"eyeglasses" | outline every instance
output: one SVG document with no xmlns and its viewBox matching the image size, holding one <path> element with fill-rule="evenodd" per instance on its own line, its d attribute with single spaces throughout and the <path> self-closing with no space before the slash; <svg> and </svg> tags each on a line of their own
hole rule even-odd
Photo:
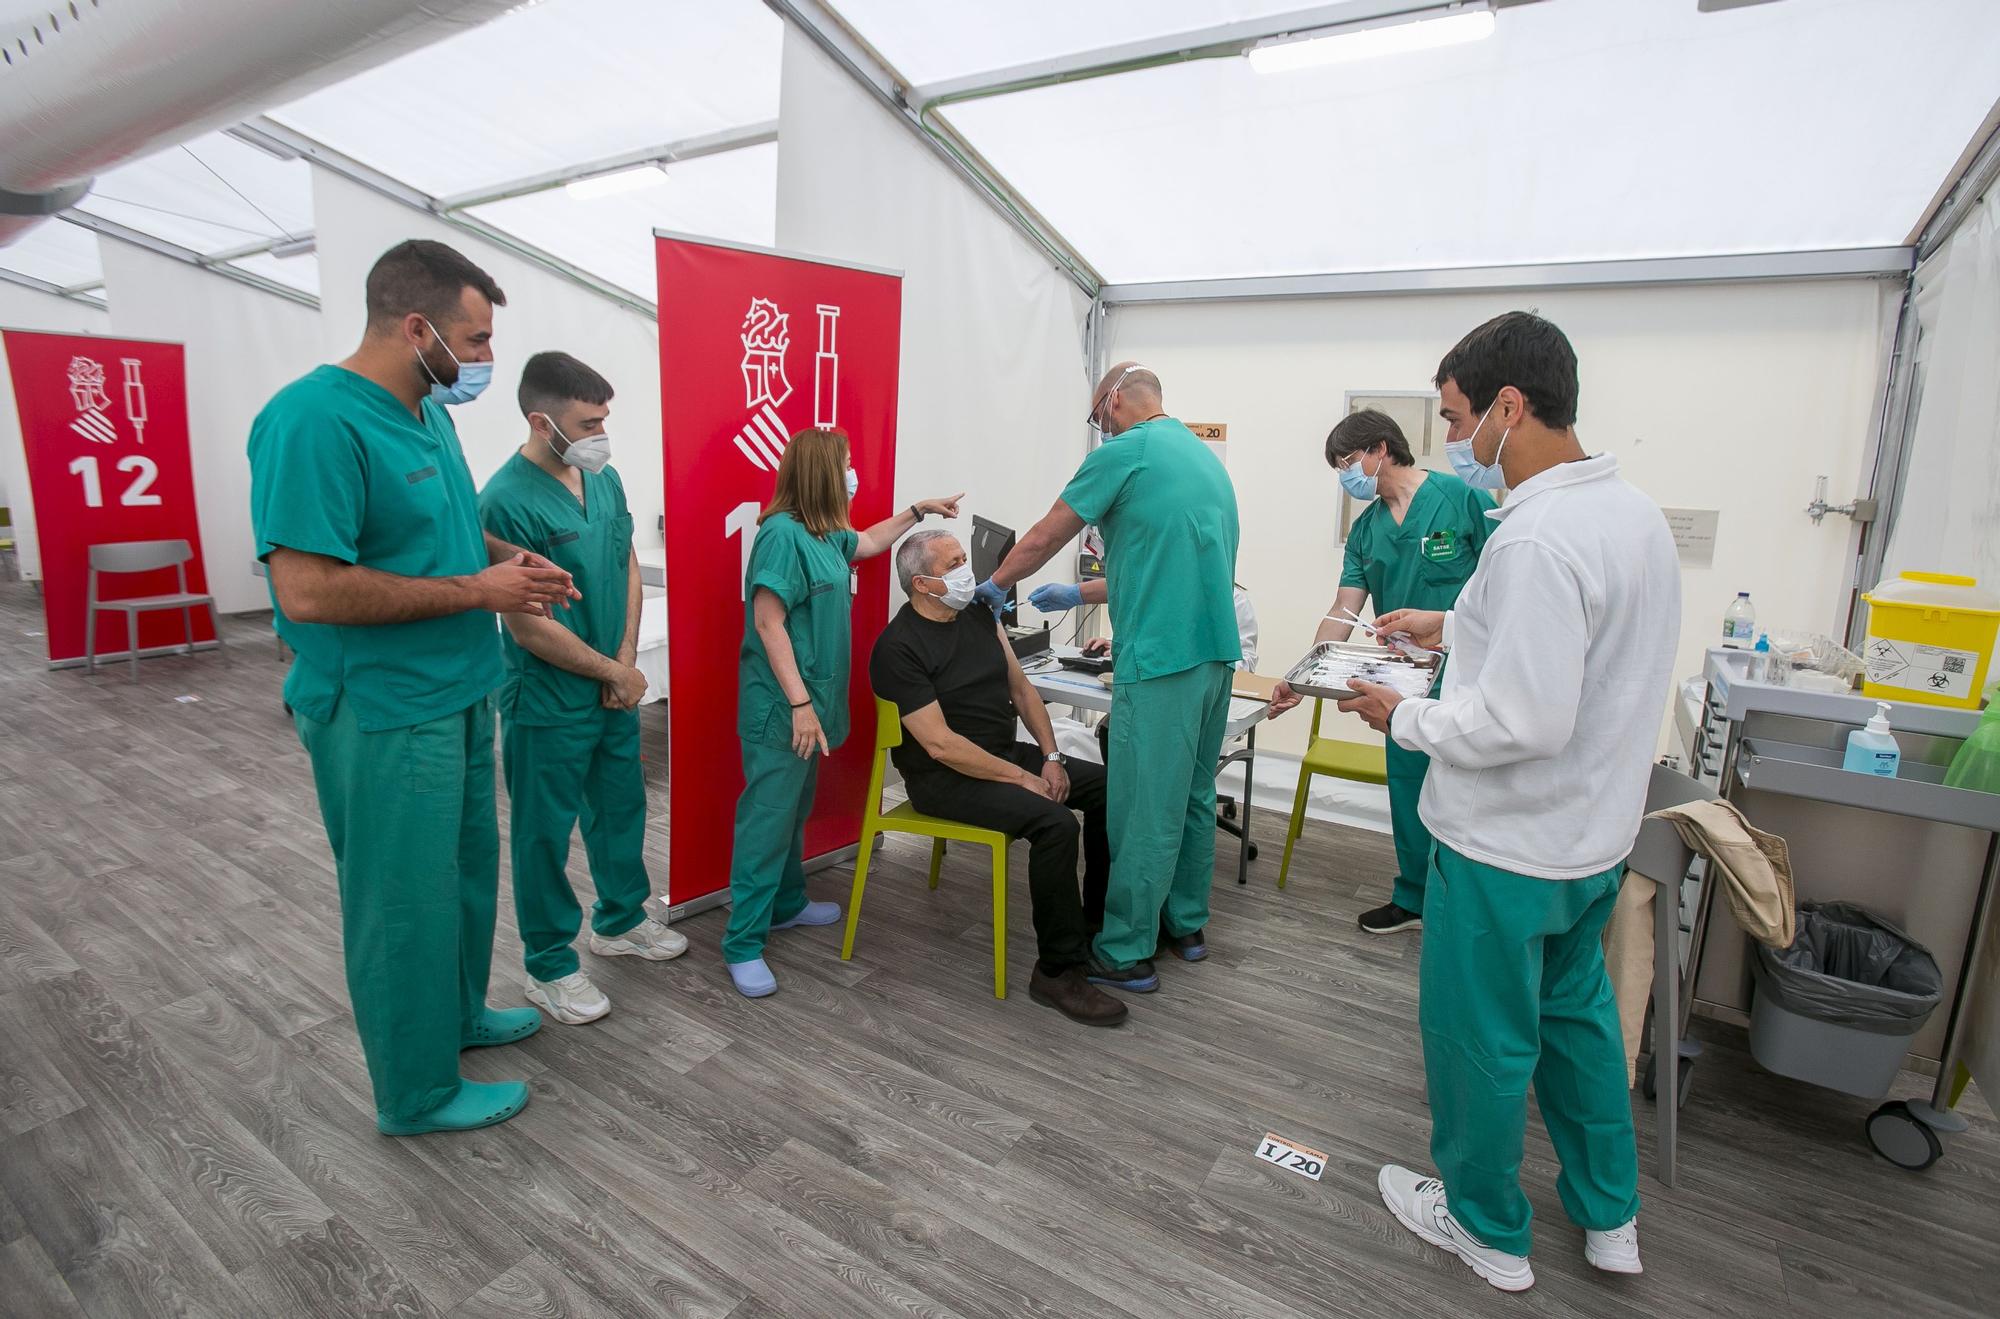
<svg viewBox="0 0 2000 1319">
<path fill-rule="evenodd" d="M 1135 371 L 1146 369 L 1136 362 L 1126 368 L 1108 390 L 1095 402 L 1087 416 L 1085 424 L 1102 429 L 1102 425 L 1098 420 L 1098 413 L 1109 401 L 1122 385 L 1123 381 Z"/>
</svg>

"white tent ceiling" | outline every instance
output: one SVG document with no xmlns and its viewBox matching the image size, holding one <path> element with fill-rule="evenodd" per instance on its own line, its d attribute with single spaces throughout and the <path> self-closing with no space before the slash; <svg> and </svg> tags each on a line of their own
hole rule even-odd
<svg viewBox="0 0 2000 1319">
<path fill-rule="evenodd" d="M 2000 93 L 2000 0 L 1792 0 L 1703 15 L 1692 0 L 1542 0 L 1499 10 L 1492 37 L 1471 44 L 1282 74 L 1257 72 L 1240 56 L 1195 61 L 940 106 L 934 110 L 1111 282 L 1901 245 Z M 782 24 L 760 0 L 545 0 L 269 112 L 269 118 L 433 199 L 460 200 L 539 176 L 776 120 Z M 917 87 L 1297 11 L 1305 0 L 835 0 L 842 18 Z M 466 203 L 465 213 L 643 299 L 653 295 L 649 234 L 655 226 L 768 244 L 774 228 L 776 147 L 767 142 L 671 163 L 643 189 L 586 198 L 558 185 L 497 201 Z M 214 133 L 103 175 L 78 210 L 304 291 L 317 286 L 312 257 L 238 253 L 312 228 L 309 168 Z M 0 268 L 67 289 L 98 279 L 93 238 L 80 228 L 47 224 L 0 252 Z"/>
</svg>

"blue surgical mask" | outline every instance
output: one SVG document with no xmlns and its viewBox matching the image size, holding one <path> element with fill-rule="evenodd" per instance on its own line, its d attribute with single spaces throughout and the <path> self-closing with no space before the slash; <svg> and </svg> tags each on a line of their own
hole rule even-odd
<svg viewBox="0 0 2000 1319">
<path fill-rule="evenodd" d="M 1337 477 L 1344 490 L 1353 498 L 1364 502 L 1374 499 L 1377 494 L 1380 463 L 1378 462 L 1376 475 L 1366 472 L 1362 465 L 1366 457 L 1359 457 L 1351 464 L 1337 469 Z"/>
<path fill-rule="evenodd" d="M 859 484 L 858 473 L 851 467 L 846 470 L 845 477 L 846 496 L 851 500 L 858 494 Z"/>
<path fill-rule="evenodd" d="M 1469 436 L 1464 440 L 1447 442 L 1445 449 L 1446 455 L 1455 473 L 1469 485 L 1476 489 L 1503 490 L 1506 484 L 1501 464 L 1501 457 L 1511 428 L 1504 433 L 1492 464 L 1481 464 L 1474 455 L 1473 441 L 1494 405 L 1490 404 Z"/>
<path fill-rule="evenodd" d="M 430 397 L 442 404 L 455 405 L 467 403 L 477 398 L 491 382 L 493 367 L 491 362 L 461 362 L 426 317 L 425 322 L 440 345 L 458 368 L 456 380 L 449 386 L 442 383 L 424 360 L 421 353 L 417 353 L 417 360 L 431 380 Z"/>
</svg>

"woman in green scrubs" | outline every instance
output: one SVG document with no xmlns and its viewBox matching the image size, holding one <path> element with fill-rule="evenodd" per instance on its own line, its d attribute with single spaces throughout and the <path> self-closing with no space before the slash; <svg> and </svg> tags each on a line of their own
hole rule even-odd
<svg viewBox="0 0 2000 1319">
<path fill-rule="evenodd" d="M 732 911 L 722 947 L 735 986 L 748 998 L 774 994 L 778 985 L 762 954 L 769 930 L 831 924 L 840 918 L 838 903 L 807 901 L 803 865 L 804 831 L 814 800 L 819 758 L 841 746 L 848 732 L 852 563 L 884 552 L 928 514 L 957 518 L 959 496 L 922 501 L 862 532 L 852 528 L 848 505 L 859 487 L 844 432 L 806 429 L 791 437 L 779 467 L 774 496 L 761 515 L 745 579 L 745 628 L 740 657 L 739 727 L 745 785 L 737 806 L 730 882 Z"/>
<path fill-rule="evenodd" d="M 1369 408 L 1347 416 L 1329 433 L 1324 453 L 1347 495 L 1369 503 L 1349 532 L 1339 590 L 1329 615 L 1354 614 L 1370 601 L 1377 615 L 1400 609 L 1450 610 L 1473 571 L 1493 524 L 1485 514 L 1497 506 L 1492 497 L 1451 474 L 1419 468 L 1397 422 L 1384 413 Z M 1418 805 L 1429 761 L 1422 753 L 1406 750 L 1390 739 L 1385 744 L 1387 784 L 1398 869 L 1389 903 L 1361 914 L 1358 924 L 1365 933 L 1385 934 L 1420 927 L 1433 840 L 1419 817 Z M 1353 625 L 1330 616 L 1321 620 L 1314 643 L 1348 640 Z M 1280 682 L 1273 703 L 1274 715 L 1295 706 L 1301 698 Z"/>
</svg>

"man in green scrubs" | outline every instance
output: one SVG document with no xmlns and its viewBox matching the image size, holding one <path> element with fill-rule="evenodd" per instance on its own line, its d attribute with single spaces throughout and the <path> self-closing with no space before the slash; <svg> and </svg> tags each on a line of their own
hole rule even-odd
<svg viewBox="0 0 2000 1319">
<path fill-rule="evenodd" d="M 1216 766 L 1227 723 L 1232 669 L 1241 657 L 1233 584 L 1239 533 L 1235 492 L 1221 461 L 1186 426 L 1164 413 L 1159 378 L 1145 366 L 1128 362 L 1113 368 L 1094 391 L 1089 420 L 1108 437 L 1089 454 L 1051 511 L 1029 531 L 978 595 L 996 608 L 1005 591 L 1040 568 L 1091 523 L 1102 530 L 1116 656 L 1107 769 L 1107 828 L 1114 859 L 1103 928 L 1094 942 L 1090 981 L 1142 993 L 1158 988 L 1151 957 L 1163 944 L 1188 962 L 1204 958 L 1214 854 Z"/>
<path fill-rule="evenodd" d="M 1369 601 L 1377 615 L 1401 609 L 1451 610 L 1493 526 L 1487 514 L 1497 506 L 1492 496 L 1452 474 L 1418 468 L 1407 440 L 1394 419 L 1369 408 L 1342 418 L 1326 439 L 1325 454 L 1347 496 L 1368 502 L 1348 533 L 1339 590 L 1329 616 L 1321 620 L 1314 643 L 1348 640 L 1353 626 L 1337 616 L 1356 614 Z M 1390 740 L 1385 741 L 1387 787 L 1398 868 L 1390 902 L 1361 914 L 1358 923 L 1363 932 L 1382 935 L 1420 927 L 1432 840 L 1417 809 L 1430 760 Z M 1274 717 L 1298 704 L 1301 698 L 1281 681 L 1271 702 Z"/>
<path fill-rule="evenodd" d="M 481 491 L 478 510 L 488 534 L 535 550 L 571 574 L 584 598 L 557 617 L 507 616 L 506 679 L 499 694 L 504 774 L 511 802 L 510 850 L 515 907 L 529 976 L 528 999 L 565 1025 L 596 1021 L 610 1011 L 610 1001 L 581 970 L 574 946 L 582 914 L 566 873 L 572 831 L 580 820 L 596 894 L 590 950 L 600 956 L 636 956 L 662 962 L 686 952 L 687 939 L 647 915 L 643 905 L 652 890 L 642 859 L 646 804 L 637 713 L 648 684 L 635 665 L 641 604 L 640 577 L 622 479 L 608 464 L 611 443 L 605 431 L 613 389 L 601 375 L 567 353 L 543 352 L 526 362 L 516 397 L 531 434 Z"/>
<path fill-rule="evenodd" d="M 380 1131 L 395 1135 L 474 1128 L 505 1120 L 526 1105 L 525 1084 L 463 1081 L 457 1056 L 464 1047 L 512 1043 L 540 1025 L 533 1009 L 494 1010 L 485 1005 L 499 875 L 491 691 L 502 679 L 495 614 L 546 613 L 577 597 L 568 572 L 481 531 L 472 480 L 445 405 L 471 401 L 491 377 L 493 308 L 506 300 L 489 275 L 444 244 L 412 239 L 385 252 L 366 279 L 367 327 L 361 346 L 339 365 L 322 366 L 277 393 L 255 420 L 248 443 L 257 554 L 266 559 L 278 633 L 295 652 L 284 695 L 308 755 L 338 875 L 348 987 L 370 1076 Z"/>
</svg>

